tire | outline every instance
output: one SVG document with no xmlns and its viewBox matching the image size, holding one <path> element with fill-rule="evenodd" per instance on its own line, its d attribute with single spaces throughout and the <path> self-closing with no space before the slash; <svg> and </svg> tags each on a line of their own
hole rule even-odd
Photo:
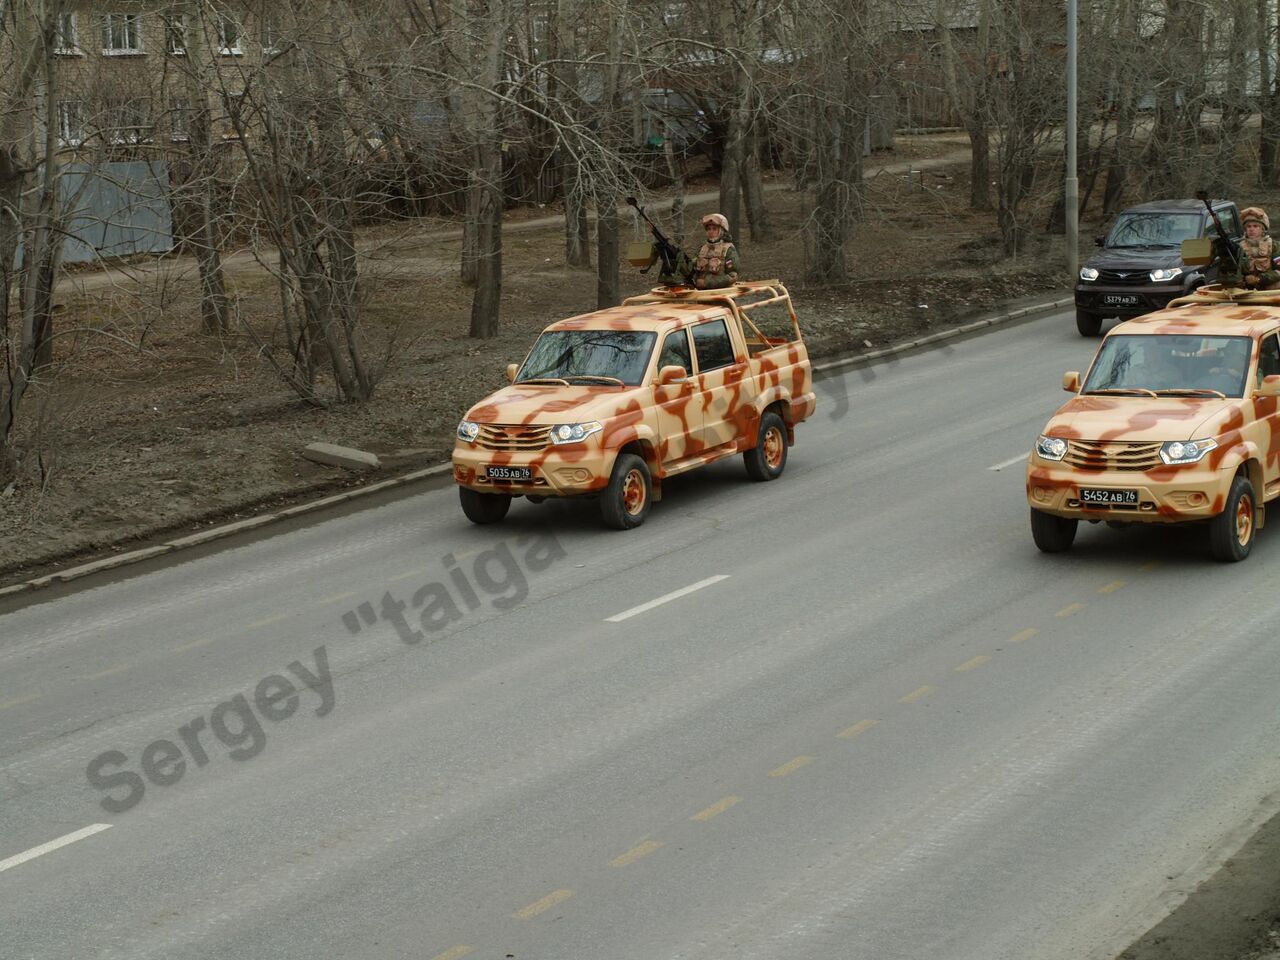
<svg viewBox="0 0 1280 960">
<path fill-rule="evenodd" d="M 1102 317 L 1092 313 L 1076 308 L 1076 324 L 1079 334 L 1084 337 L 1095 337 L 1100 334 L 1102 323 Z"/>
<path fill-rule="evenodd" d="M 1233 481 L 1224 511 L 1210 520 L 1210 542 L 1211 552 L 1215 559 L 1224 562 L 1238 562 L 1244 560 L 1251 551 L 1257 530 L 1256 497 L 1251 483 L 1244 475 L 1237 475 Z"/>
<path fill-rule="evenodd" d="M 1031 508 L 1030 515 L 1033 540 L 1040 551 L 1047 553 L 1059 553 L 1067 551 L 1073 543 L 1079 522 L 1075 519 L 1062 518 Z"/>
<path fill-rule="evenodd" d="M 650 472 L 645 462 L 641 457 L 628 453 L 621 453 L 616 459 L 608 486 L 601 496 L 601 512 L 604 523 L 611 528 L 622 530 L 635 528 L 644 522 L 652 502 L 652 484 Z"/>
<path fill-rule="evenodd" d="M 744 463 L 749 477 L 756 481 L 770 481 L 778 478 L 784 471 L 788 455 L 786 426 L 783 420 L 775 411 L 769 410 L 762 415 L 756 445 L 743 453 Z"/>
<path fill-rule="evenodd" d="M 464 513 L 473 523 L 484 525 L 499 522 L 507 515 L 513 498 L 509 495 L 481 493 L 465 487 L 459 487 L 460 502 Z"/>
</svg>

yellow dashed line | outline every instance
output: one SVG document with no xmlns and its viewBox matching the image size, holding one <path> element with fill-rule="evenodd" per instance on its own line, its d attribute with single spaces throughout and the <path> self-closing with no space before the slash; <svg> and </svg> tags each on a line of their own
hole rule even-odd
<svg viewBox="0 0 1280 960">
<path fill-rule="evenodd" d="M 1010 643 L 1018 643 L 1030 639 L 1039 633 L 1038 628 L 1028 628 L 1008 638 Z"/>
<path fill-rule="evenodd" d="M 624 867 L 654 852 L 664 846 L 664 842 L 656 841 L 646 841 L 608 862 L 611 867 Z"/>
<path fill-rule="evenodd" d="M 784 777 L 807 765 L 812 762 L 815 758 L 811 756 L 806 756 L 802 755 L 797 757 L 785 764 L 769 771 L 768 776 L 773 777 Z"/>
<path fill-rule="evenodd" d="M 458 945 L 436 956 L 433 960 L 459 960 L 464 957 L 473 952 L 473 947 L 465 945 Z"/>
<path fill-rule="evenodd" d="M 1069 617 L 1077 613 L 1084 608 L 1085 604 L 1077 602 L 1069 605 L 1056 613 L 1054 617 L 1061 619 Z"/>
<path fill-rule="evenodd" d="M 212 638 L 206 637 L 181 645 L 177 647 L 173 648 L 173 652 L 184 652 L 211 642 Z"/>
<path fill-rule="evenodd" d="M 247 629 L 255 629 L 267 626 L 284 620 L 289 615 L 286 613 L 280 613 L 275 615 L 256 621 L 248 625 Z"/>
<path fill-rule="evenodd" d="M 418 570 L 412 570 L 390 578 L 388 582 L 393 583 L 416 577 L 422 576 L 422 571 Z"/>
<path fill-rule="evenodd" d="M 567 889 L 561 889 L 553 892 L 516 912 L 514 916 L 520 919 L 529 919 L 570 898 L 573 892 Z"/>
<path fill-rule="evenodd" d="M 925 685 L 900 698 L 898 702 L 903 704 L 912 703 L 924 698 L 934 691 L 934 687 Z"/>
<path fill-rule="evenodd" d="M 25 696 L 0 703 L 0 711 L 29 703 L 41 698 L 43 694 L 37 693 Z"/>
<path fill-rule="evenodd" d="M 325 604 L 337 602 L 356 596 L 356 591 L 349 591 L 337 594 L 316 601 L 321 604 Z"/>
<path fill-rule="evenodd" d="M 971 670 L 989 661 L 991 657 L 984 655 L 978 655 L 955 668 L 955 672 L 963 672 Z"/>
<path fill-rule="evenodd" d="M 709 820 L 740 802 L 743 798 L 736 796 L 727 796 L 695 814 L 690 819 L 694 821 L 704 822 Z"/>
<path fill-rule="evenodd" d="M 872 719 L 865 719 L 839 732 L 836 737 L 847 739 L 851 739 L 865 732 L 875 725 L 876 721 Z"/>
<path fill-rule="evenodd" d="M 97 673 L 81 678 L 85 681 L 93 680 L 119 673 L 128 669 L 128 665 L 120 664 L 106 669 Z"/>
<path fill-rule="evenodd" d="M 1101 587 L 1098 592 L 1102 594 L 1110 594 L 1126 586 L 1127 581 L 1123 580 L 1115 580 Z"/>
</svg>

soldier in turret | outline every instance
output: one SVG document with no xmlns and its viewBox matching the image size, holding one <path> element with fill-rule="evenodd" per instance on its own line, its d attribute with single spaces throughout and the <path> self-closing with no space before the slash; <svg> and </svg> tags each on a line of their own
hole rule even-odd
<svg viewBox="0 0 1280 960">
<path fill-rule="evenodd" d="M 1239 242 L 1240 254 L 1239 270 L 1228 264 L 1224 264 L 1221 280 L 1224 285 L 1251 289 L 1270 290 L 1280 288 L 1280 271 L 1276 270 L 1273 260 L 1280 252 L 1280 246 L 1269 234 L 1269 218 L 1261 207 L 1248 207 L 1240 214 L 1244 225 L 1245 237 Z"/>
<path fill-rule="evenodd" d="M 712 213 L 702 218 L 702 224 L 706 231 L 707 239 L 698 252 L 694 265 L 694 285 L 699 289 L 717 289 L 732 286 L 737 282 L 740 264 L 738 252 L 729 234 L 729 223 L 722 214 Z"/>
</svg>

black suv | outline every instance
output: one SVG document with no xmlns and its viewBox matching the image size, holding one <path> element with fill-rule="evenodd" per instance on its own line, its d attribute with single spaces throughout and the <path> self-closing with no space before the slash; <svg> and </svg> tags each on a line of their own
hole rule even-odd
<svg viewBox="0 0 1280 960">
<path fill-rule="evenodd" d="M 1105 317 L 1129 318 L 1163 308 L 1168 302 L 1218 278 L 1218 259 L 1203 267 L 1187 266 L 1181 259 L 1181 240 L 1217 236 L 1203 201 L 1174 199 L 1144 203 L 1122 211 L 1107 235 L 1094 240 L 1101 249 L 1082 267 L 1074 289 L 1077 328 L 1082 336 L 1097 336 Z M 1212 200 L 1213 209 L 1232 240 L 1243 234 L 1236 205 L 1229 200 Z"/>
</svg>

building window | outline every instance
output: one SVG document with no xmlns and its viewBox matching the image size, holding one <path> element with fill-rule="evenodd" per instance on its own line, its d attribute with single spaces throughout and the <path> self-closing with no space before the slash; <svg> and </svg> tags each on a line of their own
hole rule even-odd
<svg viewBox="0 0 1280 960">
<path fill-rule="evenodd" d="M 178 56 L 186 55 L 187 50 L 186 45 L 187 26 L 185 14 L 173 14 L 165 18 L 166 51 L 171 55 Z"/>
<path fill-rule="evenodd" d="M 281 34 L 279 22 L 273 15 L 267 14 L 261 26 L 262 38 L 262 46 L 264 54 L 273 55 L 282 52 L 285 46 L 285 41 Z"/>
<path fill-rule="evenodd" d="M 237 56 L 243 53 L 241 46 L 241 27 L 235 19 L 226 15 L 218 15 L 216 23 L 219 51 L 223 56 Z"/>
<path fill-rule="evenodd" d="M 84 140 L 83 124 L 84 120 L 84 102 L 73 100 L 59 101 L 57 108 L 58 132 L 60 141 L 63 146 L 79 146 Z"/>
<path fill-rule="evenodd" d="M 170 140 L 174 142 L 189 142 L 193 116 L 193 112 L 189 101 L 185 99 L 179 99 L 171 101 L 170 112 Z"/>
<path fill-rule="evenodd" d="M 75 12 L 60 13 L 57 18 L 55 34 L 55 53 L 59 55 L 69 55 L 76 56 L 81 55 L 78 44 L 78 36 Z"/>
<path fill-rule="evenodd" d="M 109 141 L 114 144 L 134 144 L 146 142 L 151 139 L 151 125 L 149 102 L 143 98 L 108 102 L 105 109 L 105 132 Z"/>
<path fill-rule="evenodd" d="M 131 13 L 109 13 L 104 15 L 103 36 L 103 55 L 134 55 L 143 53 L 141 14 Z"/>
</svg>

